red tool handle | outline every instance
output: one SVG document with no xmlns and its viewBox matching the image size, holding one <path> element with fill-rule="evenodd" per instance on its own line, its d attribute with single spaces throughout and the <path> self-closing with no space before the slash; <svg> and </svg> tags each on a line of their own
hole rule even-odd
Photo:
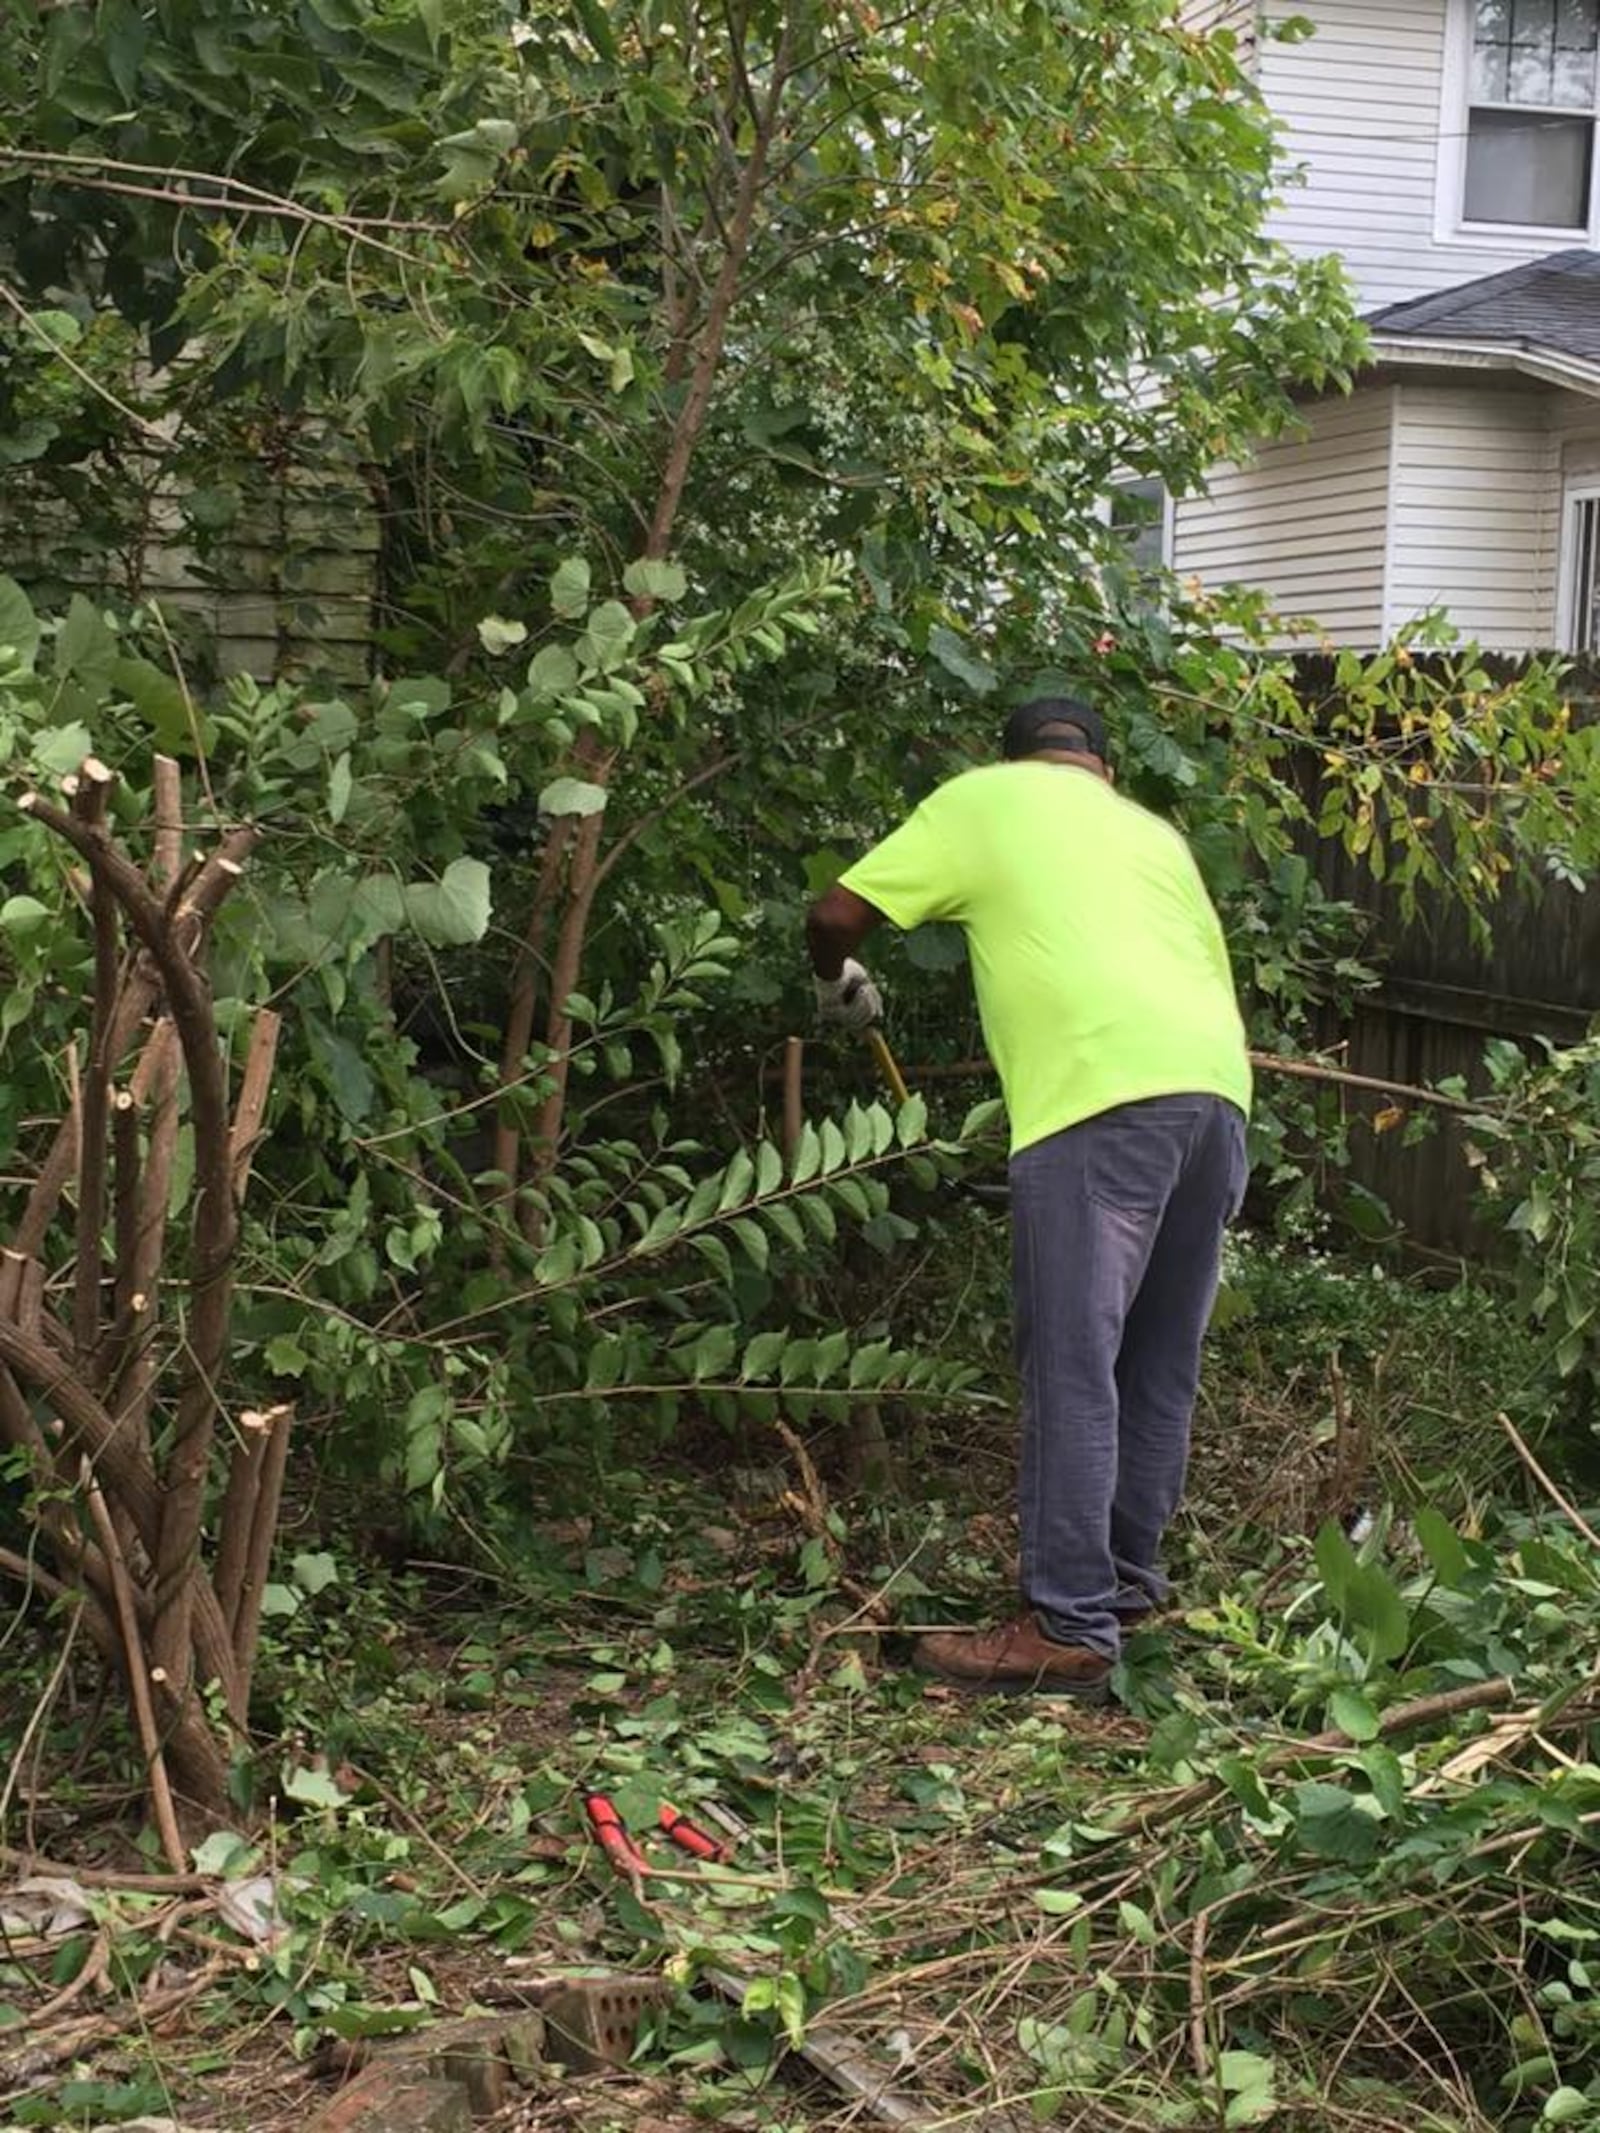
<svg viewBox="0 0 1600 2133">
<path fill-rule="evenodd" d="M 674 1807 L 662 1802 L 658 1818 L 661 1829 L 671 1842 L 698 1859 L 716 1862 L 725 1861 L 729 1854 L 729 1845 L 710 1836 Z"/>
<path fill-rule="evenodd" d="M 642 1877 L 649 1872 L 648 1862 L 629 1836 L 614 1803 L 603 1793 L 591 1793 L 584 1797 L 585 1814 L 597 1841 L 619 1873 L 630 1879 Z"/>
</svg>

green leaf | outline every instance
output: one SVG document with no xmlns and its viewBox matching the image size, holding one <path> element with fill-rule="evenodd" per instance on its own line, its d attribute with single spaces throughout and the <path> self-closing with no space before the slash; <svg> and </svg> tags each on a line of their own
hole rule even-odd
<svg viewBox="0 0 1600 2133">
<path fill-rule="evenodd" d="M 604 0 L 574 0 L 574 9 L 586 35 L 598 56 L 608 65 L 614 65 L 618 62 L 619 51 Z"/>
<path fill-rule="evenodd" d="M 1268 2058 L 1246 2050 L 1223 2051 L 1218 2058 L 1218 2078 L 1229 2099 L 1223 2121 L 1227 2127 L 1244 2126 L 1263 2122 L 1277 2114 L 1274 2063 Z"/>
<path fill-rule="evenodd" d="M 74 594 L 56 641 L 56 670 L 59 675 L 70 675 L 98 699 L 110 689 L 116 657 L 116 638 L 98 608 L 81 594 Z"/>
<path fill-rule="evenodd" d="M 538 805 L 541 813 L 553 816 L 589 816 L 599 813 L 606 807 L 609 795 L 606 787 L 564 775 L 552 781 L 539 795 Z"/>
<path fill-rule="evenodd" d="M 928 634 L 928 650 L 938 664 L 975 694 L 986 697 L 998 687 L 998 677 L 985 660 L 969 650 L 961 638 L 944 625 L 935 625 Z"/>
<path fill-rule="evenodd" d="M 253 1863 L 258 1855 L 254 1846 L 234 1831 L 224 1829 L 211 1832 L 191 1853 L 193 1872 L 209 1878 L 225 1878 Z"/>
<path fill-rule="evenodd" d="M 1272 1805 L 1255 1766 L 1239 1755 L 1225 1755 L 1219 1759 L 1217 1770 L 1222 1782 L 1252 1817 L 1260 1821 L 1270 1821 L 1273 1813 Z"/>
<path fill-rule="evenodd" d="M 1413 1528 L 1439 1583 L 1449 1590 L 1458 1589 L 1465 1581 L 1470 1569 L 1470 1561 L 1465 1546 L 1449 1521 L 1432 1505 L 1423 1505 L 1413 1514 Z"/>
<path fill-rule="evenodd" d="M 40 626 L 31 603 L 22 588 L 10 577 L 0 576 L 0 671 L 15 668 L 31 669 L 36 657 L 41 635 Z"/>
<path fill-rule="evenodd" d="M 1399 1758 L 1392 1750 L 1375 1742 L 1363 1751 L 1359 1759 L 1360 1766 L 1367 1778 L 1375 1798 L 1386 1814 L 1395 1819 L 1404 1819 L 1407 1809 L 1404 1769 Z"/>
<path fill-rule="evenodd" d="M 746 1201 L 755 1177 L 755 1166 L 747 1150 L 740 1148 L 727 1167 L 716 1211 L 721 1214 Z"/>
<path fill-rule="evenodd" d="M 763 1141 L 757 1148 L 756 1159 L 755 1195 L 764 1198 L 779 1188 L 783 1181 L 783 1167 L 781 1153 L 772 1142 Z"/>
<path fill-rule="evenodd" d="M 1308 1781 L 1293 1788 L 1293 1803 L 1297 1837 L 1304 1848 L 1317 1857 L 1348 1865 L 1365 1865 L 1376 1853 L 1383 1834 L 1378 1816 L 1343 1787 L 1322 1781 Z"/>
<path fill-rule="evenodd" d="M 1358 1558 L 1347 1537 L 1336 1521 L 1329 1520 L 1319 1529 L 1314 1546 L 1315 1561 L 1332 1609 L 1340 1614 L 1344 1612 L 1349 1585 L 1359 1568 Z"/>
<path fill-rule="evenodd" d="M 353 787 L 353 778 L 350 755 L 345 751 L 335 762 L 329 775 L 328 808 L 329 819 L 336 825 L 341 824 L 347 811 Z"/>
<path fill-rule="evenodd" d="M 1341 1731 L 1356 1743 L 1373 1741 L 1378 1735 L 1380 1724 L 1378 1714 L 1368 1699 L 1351 1687 L 1342 1687 L 1335 1690 L 1330 1698 L 1328 1714 L 1331 1725 Z"/>
<path fill-rule="evenodd" d="M 916 968 L 932 972 L 960 968 L 967 960 L 966 938 L 962 928 L 950 923 L 930 922 L 913 929 L 906 937 L 905 948 L 908 959 Z"/>
<path fill-rule="evenodd" d="M 591 663 L 602 672 L 610 673 L 624 659 L 638 628 L 628 609 L 620 602 L 612 600 L 601 603 L 590 612 L 580 646 L 581 651 L 586 652 Z"/>
<path fill-rule="evenodd" d="M 575 617 L 587 608 L 590 593 L 591 573 L 589 562 L 581 557 L 570 557 L 563 560 L 554 572 L 550 582 L 551 603 L 556 614 L 565 617 Z"/>
<path fill-rule="evenodd" d="M 672 562 L 640 558 L 630 563 L 622 576 L 624 587 L 633 597 L 673 603 L 682 600 L 687 588 L 686 574 L 681 566 Z"/>
<path fill-rule="evenodd" d="M 1033 1901 L 1040 1910 L 1052 1916 L 1069 1916 L 1081 1909 L 1085 1900 L 1077 1891 L 1045 1887 L 1032 1891 Z"/>
<path fill-rule="evenodd" d="M 283 1377 L 300 1377 L 310 1366 L 311 1358 L 292 1335 L 285 1333 L 274 1335 L 265 1345 L 262 1356 L 265 1366 L 271 1375 Z"/>
<path fill-rule="evenodd" d="M 524 643 L 528 634 L 526 625 L 522 622 L 491 615 L 480 619 L 476 626 L 480 644 L 489 656 L 500 656 Z"/>
<path fill-rule="evenodd" d="M 75 721 L 65 725 L 41 730 L 32 737 L 30 753 L 34 766 L 42 772 L 60 778 L 77 771 L 85 758 L 93 752 L 93 740 L 88 727 Z"/>
<path fill-rule="evenodd" d="M 313 1598 L 339 1581 L 338 1566 L 333 1556 L 325 1551 L 300 1553 L 292 1560 L 291 1573 L 295 1584 Z"/>
<path fill-rule="evenodd" d="M 0 909 L 0 930 L 22 937 L 26 937 L 37 932 L 51 921 L 52 914 L 48 907 L 28 894 L 9 897 Z"/>
<path fill-rule="evenodd" d="M 148 42 L 148 36 L 139 8 L 130 0 L 102 0 L 98 15 L 98 33 L 103 56 L 120 97 L 126 105 L 134 101 L 141 61 Z"/>
<path fill-rule="evenodd" d="M 775 2007 L 789 2042 L 796 2051 L 803 2046 L 805 2039 L 806 1996 L 802 1980 L 793 1972 L 785 1971 L 778 1980 L 775 2001 Z"/>
<path fill-rule="evenodd" d="M 814 1127 L 808 1122 L 803 1125 L 796 1147 L 790 1175 L 792 1184 L 805 1184 L 818 1173 L 822 1160 L 822 1144 Z"/>
<path fill-rule="evenodd" d="M 769 1331 L 755 1335 L 745 1350 L 740 1369 L 740 1378 L 760 1380 L 770 1377 L 788 1345 L 789 1337 L 785 1331 Z"/>
<path fill-rule="evenodd" d="M 482 860 L 463 858 L 451 861 L 439 883 L 407 885 L 402 893 L 406 918 L 423 940 L 434 946 L 468 945 L 484 938 L 491 918 L 491 881 L 489 869 Z"/>
<path fill-rule="evenodd" d="M 336 2036 L 350 2041 L 410 2033 L 437 2019 L 426 2007 L 392 2007 L 347 2005 L 329 2007 L 319 2018 L 320 2022 Z"/>
<path fill-rule="evenodd" d="M 574 655 L 566 646 L 553 644 L 542 647 L 534 656 L 528 668 L 527 683 L 530 694 L 538 701 L 559 699 L 571 692 L 578 685 L 579 669 Z"/>
<path fill-rule="evenodd" d="M 896 1137 L 901 1147 L 909 1147 L 918 1144 L 926 1137 L 927 1121 L 927 1107 L 925 1099 L 919 1094 L 914 1094 L 899 1108 L 895 1121 Z"/>
<path fill-rule="evenodd" d="M 1562 2126 L 1576 2124 L 1588 2118 L 1593 2122 L 1600 2121 L 1600 2106 L 1582 2091 L 1569 2085 L 1562 2085 L 1553 2090 L 1545 2102 L 1540 2121 L 1541 2125 Z"/>
<path fill-rule="evenodd" d="M 731 1367 L 736 1350 L 736 1335 L 732 1326 L 720 1325 L 710 1329 L 694 1343 L 690 1357 L 692 1378 L 697 1382 L 708 1378 L 725 1376 Z"/>
<path fill-rule="evenodd" d="M 195 752 L 197 718 L 182 686 L 173 674 L 138 656 L 120 656 L 113 662 L 112 684 L 117 693 L 125 697 L 148 725 L 158 746 L 168 754 L 191 755 Z"/>
<path fill-rule="evenodd" d="M 336 1810 L 346 1805 L 345 1796 L 329 1773 L 300 1765 L 290 1772 L 283 1781 L 284 1796 L 306 1806 Z"/>
<path fill-rule="evenodd" d="M 1403 1598 L 1392 1580 L 1375 1565 L 1361 1565 L 1347 1587 L 1344 1610 L 1348 1624 L 1366 1633 L 1365 1639 L 1371 1659 L 1388 1662 L 1402 1656 L 1410 1640 L 1410 1617 Z"/>
</svg>

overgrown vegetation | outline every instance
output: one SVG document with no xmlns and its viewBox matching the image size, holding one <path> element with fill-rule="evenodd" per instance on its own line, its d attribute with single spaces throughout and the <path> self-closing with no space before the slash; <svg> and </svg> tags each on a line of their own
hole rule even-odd
<svg viewBox="0 0 1600 2133">
<path fill-rule="evenodd" d="M 1594 1060 L 1496 1053 L 1473 1132 L 1519 1284 L 1438 1294 L 1307 1250 L 1351 1126 L 1316 1083 L 1266 1080 L 1255 1133 L 1261 1220 L 1283 1243 L 1238 1254 L 1219 1313 L 1181 1626 L 1134 1642 L 1119 1719 L 1089 1728 L 929 1702 L 893 1666 L 910 1621 L 989 1609 L 1010 1585 L 1007 1307 L 997 1219 L 961 1189 L 999 1157 L 958 942 L 930 927 L 884 953 L 895 1040 L 924 1094 L 875 1102 L 864 1052 L 807 1050 L 807 1122 L 784 1114 L 782 1054 L 808 1013 L 798 918 L 848 853 L 991 739 L 1004 705 L 1041 682 L 1090 688 L 1112 712 L 1123 786 L 1183 825 L 1224 913 L 1257 1045 L 1296 1054 L 1371 981 L 1371 943 L 1316 883 L 1317 841 L 1486 927 L 1506 882 L 1586 876 L 1600 841 L 1600 748 L 1547 665 L 1502 682 L 1439 624 L 1307 690 L 1261 602 L 1134 574 L 1101 520 L 1107 483 L 1133 472 L 1183 487 L 1356 362 L 1362 343 L 1332 269 L 1290 260 L 1259 235 L 1274 143 L 1228 34 L 1190 35 L 1163 2 L 878 14 L 867 6 L 315 1 L 9 10 L 0 58 L 0 750 L 15 811 L 0 828 L 5 1255 L 0 1276 L 8 1732 L 0 1859 L 71 1853 L 84 1915 L 9 1914 L 0 1977 L 25 2041 L 0 2061 L 14 2123 L 79 2125 L 133 2114 L 255 2039 L 240 2124 L 304 2118 L 304 2076 L 269 2057 L 412 2022 L 485 1988 L 507 1957 L 657 1964 L 682 1990 L 644 2057 L 656 2094 L 735 2123 L 811 2121 L 832 2107 L 775 2065 L 821 2021 L 863 2037 L 935 2116 L 1010 2099 L 1066 2125 L 1600 2123 L 1588 1957 L 1594 1560 L 1577 1496 L 1594 1414 Z M 613 1885 L 583 1842 L 577 1795 L 600 1774 L 633 1819 L 716 1796 L 750 1827 L 733 1877 Z M 144 1795 L 162 1790 L 167 1877 L 116 1883 Z M 692 1988 L 717 1968 L 752 1980 L 737 2011 Z"/>
<path fill-rule="evenodd" d="M 983 1615 L 1007 1581 L 1005 1525 L 988 1482 L 1010 1463 L 1004 1435 L 968 1422 L 919 1425 L 917 1501 L 836 1503 L 759 1448 L 714 1491 L 683 1461 L 610 1471 L 539 1522 L 499 1577 L 452 1593 L 432 1571 L 377 1574 L 314 1506 L 298 1506 L 262 1689 L 283 1745 L 270 1767 L 271 1826 L 210 1841 L 201 1864 L 240 1893 L 275 1861 L 283 1936 L 266 1955 L 244 1941 L 204 1986 L 180 2041 L 99 2059 L 93 2085 L 45 2068 L 12 2106 L 16 2124 L 66 2124 L 190 2101 L 207 2124 L 297 2125 L 320 2043 L 392 2035 L 557 1964 L 661 1965 L 678 1989 L 625 2087 L 596 2091 L 585 2124 L 691 2112 L 738 2124 L 824 2124 L 841 2105 L 785 2054 L 816 2023 L 852 2036 L 871 2067 L 938 2117 L 1006 2100 L 1061 2126 L 1260 2124 L 1464 2129 L 1592 2122 L 1594 1897 L 1575 1861 L 1600 1799 L 1582 1744 L 1593 1723 L 1594 1551 L 1537 1492 L 1481 1491 L 1510 1384 L 1460 1333 L 1494 1308 L 1484 1292 L 1438 1293 L 1325 1260 L 1291 1272 L 1273 1252 L 1242 1251 L 1232 1271 L 1241 1312 L 1214 1343 L 1211 1404 L 1181 1568 L 1182 1615 L 1129 1647 L 1118 1717 L 979 1708 L 926 1697 L 895 1665 L 898 1622 Z M 147 1993 L 160 1947 L 218 1946 L 217 1924 L 182 1895 L 109 1890 L 53 1949 L 60 1990 L 100 1951 L 119 1994 Z M 723 1873 L 652 1848 L 676 1873 L 631 1892 L 587 1838 L 581 1798 L 602 1787 L 641 1834 L 667 1799 L 713 1829 L 730 1813 L 743 1833 Z M 1354 1409 L 1370 1396 L 1361 1358 L 1383 1352 L 1388 1393 L 1362 1484 L 1397 1504 L 1356 1549 L 1328 1519 L 1310 1559 L 1296 1535 L 1345 1505 L 1326 1366 L 1343 1355 Z M 93 1810 L 105 1741 L 71 1780 L 33 1798 L 27 1829 L 47 1855 Z M 1299 1461 L 1274 1504 L 1229 1517 L 1263 1473 L 1268 1411 L 1280 1464 Z M 1453 1409 L 1455 1439 L 1408 1437 L 1397 1419 Z M 1282 1315 L 1305 1374 L 1294 1383 L 1262 1336 Z M 213 2068 L 210 2048 L 249 2033 L 245 2063 Z M 749 1979 L 741 2006 L 708 1986 L 711 1971 Z M 57 1718 L 63 1748 L 87 1721 Z"/>
</svg>

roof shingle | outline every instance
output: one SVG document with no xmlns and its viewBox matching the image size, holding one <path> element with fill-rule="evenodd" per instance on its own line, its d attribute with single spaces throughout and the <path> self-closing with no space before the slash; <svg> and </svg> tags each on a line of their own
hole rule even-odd
<svg viewBox="0 0 1600 2133">
<path fill-rule="evenodd" d="M 1529 351 L 1542 350 L 1600 363 L 1600 253 L 1574 247 L 1525 265 L 1418 298 L 1397 302 L 1365 316 L 1373 332 L 1388 337 L 1503 344 Z"/>
</svg>

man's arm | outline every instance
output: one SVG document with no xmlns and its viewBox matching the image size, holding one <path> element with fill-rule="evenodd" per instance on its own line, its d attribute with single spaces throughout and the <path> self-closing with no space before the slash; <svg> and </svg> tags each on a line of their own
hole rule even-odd
<svg viewBox="0 0 1600 2133">
<path fill-rule="evenodd" d="M 853 957 L 869 933 L 882 922 L 884 915 L 875 905 L 838 883 L 810 905 L 806 919 L 806 936 L 814 972 L 825 980 L 838 980 L 846 960 Z"/>
<path fill-rule="evenodd" d="M 854 1030 L 865 1029 L 882 1017 L 882 998 L 862 965 L 854 959 L 854 951 L 885 914 L 843 884 L 837 884 L 809 907 L 806 922 L 807 940 L 814 971 L 818 1013 L 823 1022 Z"/>
</svg>

